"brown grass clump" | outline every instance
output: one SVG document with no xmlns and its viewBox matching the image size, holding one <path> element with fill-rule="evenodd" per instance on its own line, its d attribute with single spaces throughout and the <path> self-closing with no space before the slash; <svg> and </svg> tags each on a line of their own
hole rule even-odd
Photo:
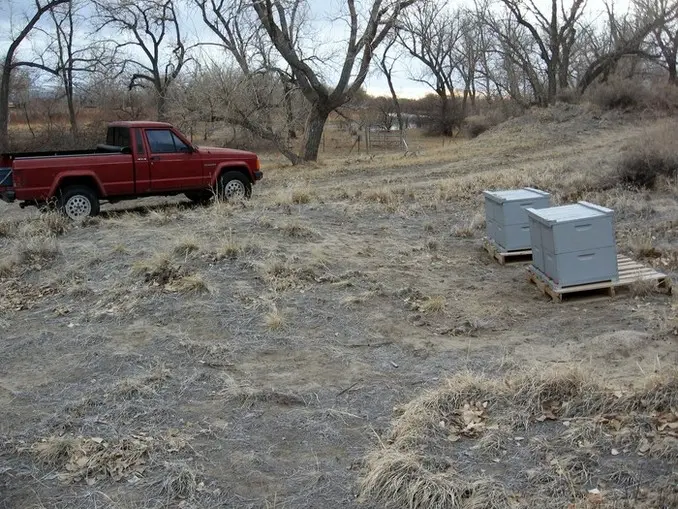
<svg viewBox="0 0 678 509">
<path fill-rule="evenodd" d="M 467 117 L 464 121 L 463 130 L 467 137 L 474 138 L 478 136 L 486 131 L 491 128 L 493 124 L 488 117 L 477 115 L 479 116 L 471 116 Z"/>
<path fill-rule="evenodd" d="M 0 238 L 5 237 L 11 237 L 15 235 L 18 229 L 18 225 L 17 225 L 16 221 L 6 220 L 0 220 Z"/>
<path fill-rule="evenodd" d="M 59 479 L 63 482 L 72 483 L 84 481 L 89 485 L 108 479 L 119 481 L 125 479 L 134 481 L 142 476 L 147 468 L 150 454 L 154 451 L 160 449 L 174 452 L 182 449 L 186 444 L 185 438 L 173 432 L 169 432 L 155 437 L 140 433 L 120 438 L 74 436 L 50 437 L 37 441 L 29 447 L 20 449 L 20 452 L 30 452 L 42 463 L 57 470 Z"/>
<path fill-rule="evenodd" d="M 53 235 L 38 235 L 26 236 L 22 235 L 12 240 L 8 248 L 3 249 L 3 255 L 0 259 L 0 277 L 6 277 L 16 272 L 24 270 L 41 270 L 43 266 L 57 257 L 59 253 L 58 243 Z"/>
<path fill-rule="evenodd" d="M 655 110 L 662 113 L 678 110 L 678 93 L 673 86 L 667 86 L 660 84 L 645 84 L 642 80 L 620 79 L 613 79 L 591 87 L 586 95 L 590 101 L 604 109 L 640 110 L 645 109 Z"/>
<path fill-rule="evenodd" d="M 283 328 L 285 324 L 285 320 L 284 315 L 280 312 L 276 306 L 273 306 L 270 312 L 266 313 L 264 317 L 264 321 L 267 328 L 272 331 L 279 330 Z"/>
<path fill-rule="evenodd" d="M 244 387 L 230 390 L 230 395 L 239 401 L 243 407 L 250 408 L 257 403 L 261 403 L 272 404 L 282 406 L 306 406 L 304 399 L 294 394 L 279 391 L 272 389 L 255 389 L 251 387 Z"/>
<path fill-rule="evenodd" d="M 194 295 L 211 292 L 209 286 L 202 275 L 198 274 L 191 274 L 182 276 L 168 283 L 165 287 L 166 290 L 184 294 Z"/>
<path fill-rule="evenodd" d="M 638 188 L 655 189 L 660 179 L 678 179 L 678 136 L 676 132 L 676 126 L 665 125 L 660 129 L 654 129 L 627 147 L 618 165 L 618 180 L 620 184 Z"/>
<path fill-rule="evenodd" d="M 446 305 L 446 301 L 445 297 L 441 296 L 432 296 L 430 297 L 426 297 L 418 306 L 419 311 L 428 314 L 432 314 L 441 313 L 445 309 Z"/>
<path fill-rule="evenodd" d="M 477 212 L 472 218 L 464 220 L 460 224 L 456 225 L 452 228 L 452 235 L 456 237 L 465 238 L 469 238 L 473 237 L 476 231 L 481 231 L 485 226 L 485 218 L 483 213 Z"/>
<path fill-rule="evenodd" d="M 460 507 L 461 494 L 464 490 L 464 484 L 457 473 L 449 470 L 442 472 L 432 472 L 422 466 L 421 459 L 414 454 L 388 450 L 380 454 L 371 456 L 367 463 L 367 474 L 361 481 L 361 494 L 364 499 L 377 500 L 389 507 L 395 508 L 424 509 L 444 509 Z"/>
<path fill-rule="evenodd" d="M 146 282 L 156 286 L 163 286 L 183 276 L 183 272 L 180 266 L 175 265 L 169 256 L 165 253 L 157 253 L 150 258 L 135 262 L 132 268 L 134 273 L 139 274 L 143 274 L 145 283 Z"/>
<path fill-rule="evenodd" d="M 167 474 L 162 483 L 162 491 L 171 499 L 185 499 L 189 500 L 194 497 L 198 489 L 198 482 L 195 472 L 189 466 L 184 463 L 166 463 Z"/>
<path fill-rule="evenodd" d="M 191 254 L 197 252 L 199 249 L 199 243 L 198 239 L 194 236 L 184 236 L 174 245 L 173 251 L 177 256 L 187 257 Z"/>
<path fill-rule="evenodd" d="M 163 365 L 159 365 L 151 369 L 148 373 L 138 376 L 126 378 L 117 383 L 113 392 L 118 396 L 124 399 L 129 399 L 141 397 L 148 397 L 154 395 L 157 389 L 161 386 L 164 381 L 170 377 L 170 370 Z"/>
<path fill-rule="evenodd" d="M 439 389 L 426 392 L 399 411 L 390 430 L 380 441 L 379 448 L 369 455 L 361 482 L 361 499 L 387 507 L 460 509 L 470 507 L 513 508 L 511 500 L 521 500 L 521 507 L 588 507 L 593 492 L 599 498 L 597 507 L 656 507 L 646 494 L 668 488 L 660 475 L 670 475 L 678 455 L 678 371 L 650 380 L 642 389 L 626 392 L 607 390 L 576 370 L 544 373 L 530 372 L 496 380 L 470 374 L 456 375 Z M 617 476 L 621 467 L 626 469 L 641 489 L 628 491 L 628 481 Z M 645 457 L 652 458 L 652 473 L 648 472 Z M 668 499 L 678 502 L 676 491 Z M 503 486 L 511 486 L 511 497 Z"/>
<path fill-rule="evenodd" d="M 313 236 L 314 234 L 313 230 L 299 223 L 295 222 L 284 224 L 284 225 L 280 227 L 280 230 L 288 236 L 295 238 L 308 238 Z"/>
<path fill-rule="evenodd" d="M 305 204 L 310 203 L 312 196 L 311 192 L 309 188 L 297 188 L 292 191 L 291 198 L 292 203 L 297 204 Z"/>
</svg>

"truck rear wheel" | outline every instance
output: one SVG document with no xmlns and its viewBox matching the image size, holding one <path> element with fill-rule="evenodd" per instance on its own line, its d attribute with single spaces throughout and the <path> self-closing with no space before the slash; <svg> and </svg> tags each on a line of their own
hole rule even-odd
<svg viewBox="0 0 678 509">
<path fill-rule="evenodd" d="M 219 198 L 228 201 L 250 198 L 252 189 L 250 182 L 245 175 L 237 171 L 231 171 L 223 174 L 219 177 L 218 194 Z"/>
<path fill-rule="evenodd" d="M 87 217 L 99 215 L 100 207 L 99 199 L 96 194 L 90 187 L 81 185 L 75 185 L 64 188 L 59 194 L 58 204 L 59 210 L 71 219 L 76 221 L 85 219 Z"/>
</svg>

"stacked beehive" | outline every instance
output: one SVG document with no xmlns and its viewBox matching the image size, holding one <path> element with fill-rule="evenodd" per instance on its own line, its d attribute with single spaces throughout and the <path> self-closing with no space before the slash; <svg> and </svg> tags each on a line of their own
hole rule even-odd
<svg viewBox="0 0 678 509">
<path fill-rule="evenodd" d="M 618 279 L 618 272 L 613 213 L 611 209 L 606 208 L 582 201 L 576 204 L 541 209 L 527 208 L 532 248 L 533 266 L 561 287 Z"/>
<path fill-rule="evenodd" d="M 529 249 L 531 244 L 529 220 L 526 212 L 527 208 L 540 209 L 550 206 L 550 194 L 530 187 L 522 189 L 501 191 L 485 191 L 486 232 L 488 238 L 504 251 L 512 251 Z"/>
</svg>

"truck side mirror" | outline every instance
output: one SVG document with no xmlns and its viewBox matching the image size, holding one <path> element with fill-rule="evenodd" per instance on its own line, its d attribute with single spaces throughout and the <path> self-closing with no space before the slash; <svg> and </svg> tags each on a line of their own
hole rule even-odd
<svg viewBox="0 0 678 509">
<path fill-rule="evenodd" d="M 121 150 L 120 150 L 122 154 L 132 154 L 132 152 L 131 147 L 127 146 L 121 147 Z"/>
</svg>

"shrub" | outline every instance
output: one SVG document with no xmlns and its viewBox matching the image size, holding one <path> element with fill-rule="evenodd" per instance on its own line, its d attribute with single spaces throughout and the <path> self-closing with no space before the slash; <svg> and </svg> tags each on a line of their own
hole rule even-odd
<svg viewBox="0 0 678 509">
<path fill-rule="evenodd" d="M 629 80 L 614 80 L 592 87 L 589 94 L 589 99 L 595 104 L 605 109 L 635 109 L 645 102 L 647 91 L 635 81 Z"/>
<path fill-rule="evenodd" d="M 678 109 L 678 91 L 676 87 L 653 83 L 649 84 L 642 83 L 637 80 L 623 79 L 615 79 L 590 88 L 587 94 L 590 101 L 604 109 L 610 110 L 615 109 L 631 110 L 644 109 L 650 109 L 663 112 L 667 112 Z"/>
<path fill-rule="evenodd" d="M 567 104 L 576 104 L 580 103 L 581 95 L 577 89 L 578 88 L 567 88 L 559 91 L 556 97 L 557 101 Z"/>
<path fill-rule="evenodd" d="M 465 119 L 464 124 L 464 131 L 467 137 L 474 138 L 478 136 L 489 129 L 493 124 L 487 116 L 470 116 Z"/>
<path fill-rule="evenodd" d="M 665 177 L 669 178 L 678 176 L 678 148 L 675 137 L 675 128 L 665 127 L 663 129 L 654 131 L 643 137 L 628 148 L 619 163 L 617 170 L 617 176 L 619 183 L 632 187 L 651 189 L 655 188 L 658 178 Z"/>
</svg>

